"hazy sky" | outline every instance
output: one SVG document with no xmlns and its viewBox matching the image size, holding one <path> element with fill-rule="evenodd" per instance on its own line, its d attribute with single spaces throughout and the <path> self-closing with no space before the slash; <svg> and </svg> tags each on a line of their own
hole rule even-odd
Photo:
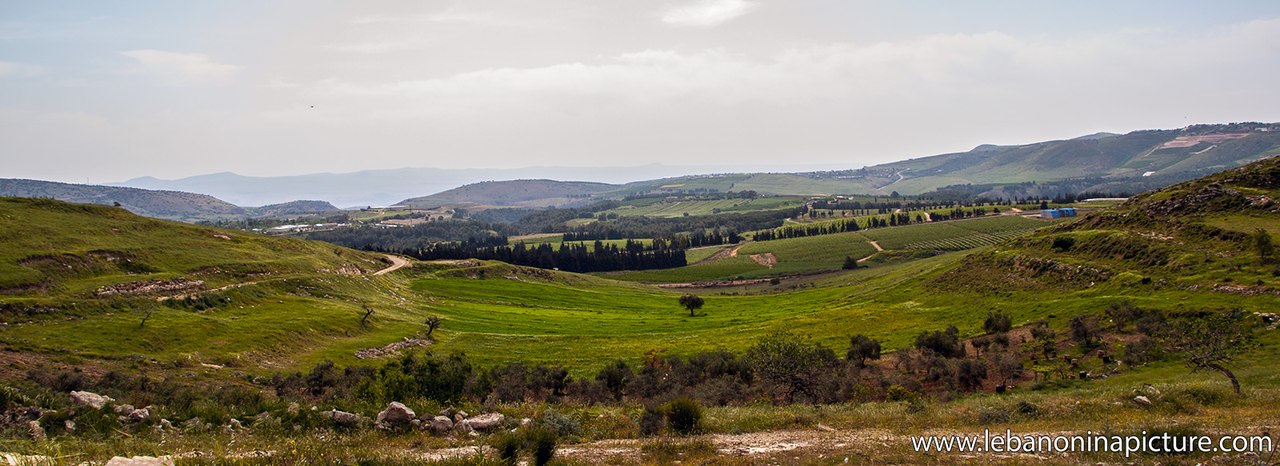
<svg viewBox="0 0 1280 466">
<path fill-rule="evenodd" d="M 230 2 L 13 2 L 0 0 L 0 176 L 102 182 L 147 175 L 177 177 L 227 170 L 254 176 L 404 167 L 624 166 L 641 164 L 751 166 L 819 165 L 856 167 L 924 155 L 964 150 L 983 143 L 1011 144 L 1070 137 L 1094 132 L 1181 127 L 1189 123 L 1280 120 L 1280 2 L 1101 1 L 1097 2 L 771 0 L 574 1 Z"/>
</svg>

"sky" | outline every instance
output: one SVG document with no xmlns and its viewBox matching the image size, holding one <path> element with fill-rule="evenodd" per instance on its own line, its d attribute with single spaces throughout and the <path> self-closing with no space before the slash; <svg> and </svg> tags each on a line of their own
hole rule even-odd
<svg viewBox="0 0 1280 466">
<path fill-rule="evenodd" d="M 1280 121 L 1280 2 L 1094 1 L 1052 2 L 1000 1 L 714 0 L 365 1 L 19 2 L 0 0 L 0 176 L 103 183 L 141 176 L 172 178 L 225 171 L 266 176 L 406 167 L 513 168 L 532 166 L 616 167 L 654 164 L 726 167 L 725 172 L 801 167 L 855 168 L 919 156 L 967 150 L 981 144 L 1017 144 L 1110 132 L 1239 121 Z"/>
</svg>

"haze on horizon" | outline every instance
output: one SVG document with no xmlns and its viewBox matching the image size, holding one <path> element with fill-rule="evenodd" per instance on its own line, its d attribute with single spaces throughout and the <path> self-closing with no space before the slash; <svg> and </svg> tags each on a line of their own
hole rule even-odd
<svg viewBox="0 0 1280 466">
<path fill-rule="evenodd" d="M 966 149 L 985 143 L 1017 144 L 1089 134 L 1238 121 L 1279 121 L 1280 3 L 1167 1 L 1036 3 L 1032 2 L 683 0 L 664 2 L 581 1 L 271 2 L 0 2 L 0 177 L 107 182 L 142 176 L 173 178 L 225 171 L 262 176 L 412 167 L 454 168 L 687 166 L 761 169 L 799 166 L 856 167 Z"/>
</svg>

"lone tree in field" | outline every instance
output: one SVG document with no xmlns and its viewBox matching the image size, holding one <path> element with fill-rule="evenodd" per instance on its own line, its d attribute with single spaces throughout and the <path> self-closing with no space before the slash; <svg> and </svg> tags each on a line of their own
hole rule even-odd
<svg viewBox="0 0 1280 466">
<path fill-rule="evenodd" d="M 679 297 L 679 303 L 690 312 L 690 316 L 694 316 L 696 310 L 702 308 L 704 304 L 704 299 L 696 295 L 688 294 Z"/>
<path fill-rule="evenodd" d="M 1258 253 L 1260 263 L 1266 264 L 1272 261 L 1274 254 L 1274 246 L 1271 235 L 1265 229 L 1257 228 L 1251 239 Z"/>
<path fill-rule="evenodd" d="M 429 340 L 433 340 L 432 333 L 442 324 L 442 320 L 439 316 L 435 315 L 431 315 L 425 319 L 424 323 L 427 327 L 427 331 L 426 338 Z"/>
<path fill-rule="evenodd" d="M 374 309 L 366 304 L 363 304 L 362 306 L 365 312 L 362 317 L 360 323 L 361 327 L 365 327 L 369 318 L 371 317 L 374 312 Z"/>
<path fill-rule="evenodd" d="M 1181 315 L 1169 321 L 1166 337 L 1171 349 L 1181 355 L 1193 371 L 1208 369 L 1220 372 L 1229 379 L 1236 394 L 1241 395 L 1241 388 L 1238 379 L 1227 366 L 1233 361 L 1234 357 L 1256 346 L 1257 342 L 1253 324 L 1250 320 L 1248 312 L 1238 309 L 1224 312 L 1203 311 Z"/>
</svg>

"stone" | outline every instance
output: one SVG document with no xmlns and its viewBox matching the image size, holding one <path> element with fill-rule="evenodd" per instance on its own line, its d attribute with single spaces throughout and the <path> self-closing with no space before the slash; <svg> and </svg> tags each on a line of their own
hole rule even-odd
<svg viewBox="0 0 1280 466">
<path fill-rule="evenodd" d="M 391 402 L 386 408 L 378 414 L 375 423 L 378 428 L 386 430 L 393 430 L 407 427 L 411 421 L 415 419 L 416 413 L 411 409 L 399 402 Z"/>
<path fill-rule="evenodd" d="M 356 414 L 342 411 L 336 410 L 320 412 L 321 416 L 331 418 L 339 427 L 358 427 L 364 420 L 363 416 Z"/>
<path fill-rule="evenodd" d="M 123 457 L 116 456 L 110 459 L 105 466 L 174 466 L 175 463 L 172 457 L 153 457 L 147 456 Z"/>
<path fill-rule="evenodd" d="M 1134 402 L 1140 405 L 1145 406 L 1151 406 L 1152 404 L 1151 400 L 1147 397 L 1143 395 L 1139 395 L 1134 398 Z"/>
<path fill-rule="evenodd" d="M 86 391 L 72 391 L 70 394 L 72 401 L 81 406 L 87 406 L 96 409 L 101 409 L 114 401 L 112 398 Z"/>
<path fill-rule="evenodd" d="M 486 413 L 468 419 L 464 422 L 471 428 L 478 431 L 486 431 L 500 426 L 505 420 L 505 416 L 500 413 Z"/>
<path fill-rule="evenodd" d="M 129 412 L 128 417 L 129 420 L 135 422 L 139 422 L 147 420 L 150 416 L 150 412 L 148 408 L 142 408 L 140 409 L 136 409 Z"/>
<path fill-rule="evenodd" d="M 68 419 L 63 421 L 64 429 L 68 432 L 75 432 L 76 428 L 76 423 L 72 420 Z"/>
<path fill-rule="evenodd" d="M 135 407 L 129 404 L 121 404 L 114 407 L 114 411 L 119 414 L 127 415 L 134 411 Z"/>
<path fill-rule="evenodd" d="M 35 441 L 42 441 L 46 439 L 46 435 L 45 431 L 38 421 L 33 420 L 28 422 L 28 426 L 31 432 L 31 438 Z"/>
<path fill-rule="evenodd" d="M 454 422 L 449 417 L 443 416 L 435 416 L 428 423 L 427 428 L 433 433 L 442 435 L 447 433 L 454 428 Z"/>
</svg>

